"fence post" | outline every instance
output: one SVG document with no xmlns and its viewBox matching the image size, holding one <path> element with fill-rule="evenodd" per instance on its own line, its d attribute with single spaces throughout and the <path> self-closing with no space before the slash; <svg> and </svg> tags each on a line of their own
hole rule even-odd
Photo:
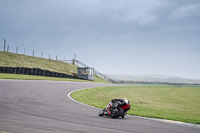
<svg viewBox="0 0 200 133">
<path fill-rule="evenodd" d="M 7 52 L 9 52 L 9 45 L 7 45 Z"/>
<path fill-rule="evenodd" d="M 56 56 L 56 62 L 57 60 L 57 54 Z"/>
<path fill-rule="evenodd" d="M 24 49 L 24 56 L 25 54 L 25 47 Z"/>
<path fill-rule="evenodd" d="M 16 54 L 18 54 L 18 47 L 16 47 Z"/>
<path fill-rule="evenodd" d="M 6 51 L 6 39 L 3 39 L 4 43 L 4 51 Z"/>
<path fill-rule="evenodd" d="M 43 52 L 41 52 L 41 59 L 43 55 Z"/>
<path fill-rule="evenodd" d="M 33 58 L 34 56 L 34 49 L 33 51 Z"/>
<path fill-rule="evenodd" d="M 76 54 L 74 54 L 73 65 L 75 65 Z"/>
<path fill-rule="evenodd" d="M 49 60 L 50 58 L 50 53 L 49 55 Z"/>
</svg>

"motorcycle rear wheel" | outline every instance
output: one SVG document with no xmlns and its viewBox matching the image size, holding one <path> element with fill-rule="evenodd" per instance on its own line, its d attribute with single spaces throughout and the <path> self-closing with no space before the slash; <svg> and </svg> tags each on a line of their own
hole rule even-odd
<svg viewBox="0 0 200 133">
<path fill-rule="evenodd" d="M 120 117 L 124 112 L 124 111 L 121 107 L 118 112 L 114 114 L 111 113 L 111 117 L 114 118 Z"/>
</svg>

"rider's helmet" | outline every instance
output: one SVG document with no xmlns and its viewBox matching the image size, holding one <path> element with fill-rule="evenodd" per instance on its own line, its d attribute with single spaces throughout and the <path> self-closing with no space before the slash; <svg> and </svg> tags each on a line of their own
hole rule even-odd
<svg viewBox="0 0 200 133">
<path fill-rule="evenodd" d="M 123 99 L 128 105 L 129 103 L 129 102 L 127 98 L 125 97 Z"/>
</svg>

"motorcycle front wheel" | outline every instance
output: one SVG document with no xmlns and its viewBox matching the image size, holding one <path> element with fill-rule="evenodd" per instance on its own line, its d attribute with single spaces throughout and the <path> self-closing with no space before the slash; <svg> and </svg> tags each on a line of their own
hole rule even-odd
<svg viewBox="0 0 200 133">
<path fill-rule="evenodd" d="M 102 110 L 99 112 L 99 116 L 103 116 L 104 114 L 104 110 L 106 109 Z"/>
<path fill-rule="evenodd" d="M 120 116 L 124 113 L 124 110 L 121 108 L 119 108 L 119 111 L 117 113 L 113 114 L 111 112 L 111 117 L 114 118 L 116 118 Z"/>
</svg>

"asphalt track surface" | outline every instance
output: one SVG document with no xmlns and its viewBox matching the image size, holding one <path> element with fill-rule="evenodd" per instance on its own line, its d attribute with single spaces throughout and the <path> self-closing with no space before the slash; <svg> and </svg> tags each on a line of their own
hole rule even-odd
<svg viewBox="0 0 200 133">
<path fill-rule="evenodd" d="M 177 124 L 144 118 L 133 116 L 128 115 L 123 119 L 119 118 L 117 119 L 113 119 L 109 117 L 99 117 L 98 114 L 101 109 L 92 108 L 78 103 L 72 100 L 68 97 L 68 93 L 77 89 L 90 88 L 102 86 L 111 86 L 108 84 L 97 84 L 89 83 L 53 81 L 34 81 L 12 80 L 0 80 L 0 131 L 4 131 L 14 133 L 80 133 L 127 133 L 131 132 L 132 133 L 200 133 L 200 128 L 196 126 L 181 124 Z M 131 106 L 134 108 L 134 105 Z"/>
</svg>

